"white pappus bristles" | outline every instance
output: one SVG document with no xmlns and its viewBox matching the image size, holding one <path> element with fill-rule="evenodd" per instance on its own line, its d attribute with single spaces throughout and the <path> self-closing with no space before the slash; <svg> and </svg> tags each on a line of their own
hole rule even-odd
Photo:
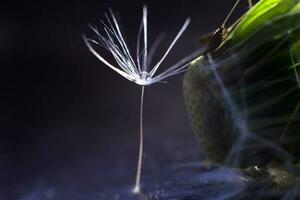
<svg viewBox="0 0 300 200">
<path fill-rule="evenodd" d="M 138 162 L 137 166 L 136 183 L 132 193 L 141 193 L 140 185 L 143 151 L 143 110 L 144 86 L 153 84 L 162 81 L 168 77 L 183 72 L 193 59 L 197 57 L 203 49 L 199 50 L 184 58 L 161 73 L 157 75 L 155 74 L 169 53 L 190 23 L 190 18 L 187 18 L 185 22 L 168 48 L 161 58 L 153 67 L 149 67 L 152 59 L 155 48 L 157 48 L 159 40 L 162 38 L 158 37 L 156 43 L 155 41 L 148 54 L 147 16 L 148 14 L 146 5 L 143 8 L 143 18 L 138 32 L 136 52 L 136 60 L 135 62 L 125 41 L 116 18 L 111 9 L 109 11 L 109 15 L 105 13 L 106 22 L 101 21 L 104 27 L 105 36 L 99 33 L 98 29 L 91 27 L 97 36 L 98 40 L 87 39 L 84 35 L 83 37 L 85 42 L 90 51 L 102 62 L 110 68 L 128 80 L 142 86 L 140 113 L 140 141 Z M 100 45 L 110 52 L 117 65 L 113 65 L 105 59 L 93 48 L 92 44 Z M 141 46 L 141 37 L 143 38 L 142 47 Z M 143 37 L 141 36 L 143 32 Z"/>
<path fill-rule="evenodd" d="M 139 85 L 150 85 L 154 83 L 159 82 L 168 77 L 177 74 L 181 72 L 189 65 L 190 61 L 198 55 L 198 53 L 195 53 L 181 60 L 163 72 L 155 76 L 155 74 L 160 66 L 176 43 L 188 26 L 190 22 L 190 18 L 187 18 L 185 22 L 173 41 L 167 50 L 162 57 L 153 67 L 148 67 L 151 61 L 148 57 L 147 24 L 147 8 L 145 5 L 143 8 L 143 17 L 141 25 L 138 36 L 137 45 L 137 50 L 136 61 L 134 61 L 131 55 L 128 47 L 125 41 L 115 16 L 111 9 L 109 10 L 110 16 L 106 14 L 105 15 L 107 23 L 101 21 L 104 27 L 104 31 L 107 36 L 102 35 L 96 28 L 92 27 L 93 31 L 97 34 L 98 40 L 89 39 L 84 36 L 84 40 L 89 49 L 99 60 L 122 76 L 127 79 Z M 117 65 L 113 65 L 105 59 L 92 47 L 92 43 L 98 44 L 102 46 L 109 51 L 116 61 Z M 141 33 L 143 30 L 143 47 L 142 52 L 140 46 Z"/>
</svg>

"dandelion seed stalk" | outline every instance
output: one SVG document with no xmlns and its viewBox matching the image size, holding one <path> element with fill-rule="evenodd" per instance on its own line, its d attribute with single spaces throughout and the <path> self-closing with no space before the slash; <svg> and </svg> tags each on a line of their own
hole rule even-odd
<svg viewBox="0 0 300 200">
<path fill-rule="evenodd" d="M 140 134 L 139 151 L 138 162 L 137 166 L 136 179 L 135 188 L 134 186 L 133 193 L 135 194 L 140 193 L 141 189 L 140 188 L 141 172 L 142 168 L 143 150 L 143 118 L 144 96 L 145 86 L 142 86 L 141 96 L 140 103 Z"/>
<path fill-rule="evenodd" d="M 155 48 L 157 48 L 158 44 L 154 43 L 148 55 L 148 40 L 147 16 L 148 14 L 146 5 L 143 8 L 143 16 L 140 28 L 138 34 L 136 53 L 136 61 L 134 61 L 130 53 L 128 46 L 125 41 L 117 19 L 111 9 L 109 11 L 110 15 L 106 14 L 105 15 L 107 22 L 101 21 L 104 26 L 104 36 L 95 27 L 91 27 L 97 36 L 97 40 L 88 39 L 84 36 L 83 38 L 89 50 L 93 54 L 104 64 L 128 80 L 142 86 L 140 112 L 140 140 L 138 162 L 137 167 L 136 182 L 132 193 L 141 193 L 141 187 L 140 185 L 141 179 L 143 149 L 143 114 L 144 94 L 145 86 L 164 81 L 168 77 L 178 74 L 184 71 L 190 63 L 193 60 L 203 52 L 204 48 L 200 49 L 185 57 L 159 74 L 156 73 L 158 69 L 188 26 L 190 22 L 190 18 L 187 18 L 185 22 L 168 48 L 159 61 L 152 67 L 150 66 L 152 57 L 154 53 Z M 92 44 L 100 45 L 110 52 L 117 65 L 113 65 L 99 54 L 94 48 Z M 141 34 L 143 31 L 143 36 L 141 39 Z M 140 41 L 142 38 L 143 42 Z"/>
</svg>

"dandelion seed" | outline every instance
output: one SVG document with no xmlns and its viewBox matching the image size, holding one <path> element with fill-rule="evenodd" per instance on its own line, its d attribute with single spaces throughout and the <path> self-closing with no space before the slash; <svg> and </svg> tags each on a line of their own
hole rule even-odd
<svg viewBox="0 0 300 200">
<path fill-rule="evenodd" d="M 160 82 L 169 77 L 177 74 L 183 72 L 193 59 L 197 57 L 203 50 L 201 49 L 184 58 L 161 73 L 156 75 L 158 69 L 188 26 L 190 22 L 190 18 L 187 18 L 177 35 L 161 58 L 153 67 L 149 67 L 153 54 L 153 48 L 148 55 L 147 16 L 148 14 L 146 5 L 143 8 L 143 15 L 142 20 L 138 34 L 136 52 L 136 61 L 134 61 L 130 53 L 130 51 L 125 41 L 116 18 L 111 9 L 109 11 L 109 15 L 105 14 L 107 23 L 101 21 L 104 27 L 105 36 L 99 33 L 98 29 L 91 27 L 98 37 L 98 41 L 89 39 L 83 36 L 85 42 L 90 51 L 102 62 L 110 68 L 128 80 L 142 86 L 140 110 L 140 141 L 138 162 L 137 166 L 136 183 L 132 193 L 141 193 L 140 182 L 142 165 L 143 145 L 143 112 L 144 94 L 145 86 Z M 92 43 L 102 46 L 111 53 L 117 65 L 113 65 L 105 59 L 92 47 Z M 143 31 L 143 48 L 140 47 L 141 37 Z M 154 43 L 154 48 L 157 47 L 157 43 Z M 162 38 L 158 38 L 159 41 Z"/>
</svg>

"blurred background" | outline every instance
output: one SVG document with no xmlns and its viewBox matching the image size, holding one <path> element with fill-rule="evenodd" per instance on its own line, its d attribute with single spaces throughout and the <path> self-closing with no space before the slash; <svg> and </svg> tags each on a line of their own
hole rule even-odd
<svg viewBox="0 0 300 200">
<path fill-rule="evenodd" d="M 103 196 L 106 192 L 116 195 L 112 190 L 125 185 L 129 188 L 133 186 L 138 144 L 138 119 L 140 87 L 126 80 L 101 63 L 89 52 L 82 39 L 83 33 L 92 38 L 96 35 L 89 29 L 89 23 L 101 29 L 100 19 L 104 19 L 104 14 L 110 6 L 120 16 L 123 32 L 131 49 L 135 52 L 136 39 L 144 2 L 148 5 L 149 17 L 149 35 L 151 43 L 161 33 L 165 33 L 167 37 L 158 50 L 157 59 L 175 36 L 188 16 L 192 18 L 192 22 L 163 65 L 162 69 L 200 48 L 199 37 L 204 34 L 215 30 L 223 21 L 236 0 L 174 0 L 170 1 L 110 0 L 76 1 L 30 1 L 3 3 L 0 7 L 0 157 L 0 200 L 61 199 L 111 199 Z M 157 84 L 145 89 L 145 159 L 142 180 L 144 186 L 155 175 L 159 176 L 159 169 L 166 168 L 177 162 L 184 163 L 201 161 L 203 157 L 187 120 L 182 93 L 182 82 L 183 74 L 167 79 L 167 84 Z M 244 0 L 230 21 L 235 21 L 247 8 L 246 0 Z M 108 55 L 103 48 L 101 54 Z"/>
</svg>

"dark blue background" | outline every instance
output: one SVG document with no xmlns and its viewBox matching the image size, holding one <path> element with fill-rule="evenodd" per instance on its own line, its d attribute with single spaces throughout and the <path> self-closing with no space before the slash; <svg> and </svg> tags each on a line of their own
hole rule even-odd
<svg viewBox="0 0 300 200">
<path fill-rule="evenodd" d="M 138 115 L 140 88 L 121 77 L 98 61 L 87 49 L 82 39 L 83 34 L 94 36 L 87 24 L 100 25 L 100 20 L 110 6 L 120 14 L 123 29 L 132 50 L 136 42 L 136 36 L 141 16 L 143 1 L 111 1 L 107 0 L 83 1 L 30 1 L 3 3 L 0 7 L 0 151 L 0 200 L 24 199 L 44 185 L 52 185 L 63 188 L 68 188 L 75 193 L 87 193 L 92 195 L 94 191 L 99 191 L 109 185 L 118 187 L 120 179 L 126 179 L 126 183 L 133 183 L 138 139 Z M 146 152 L 145 165 L 149 166 L 149 172 L 177 159 L 187 161 L 201 159 L 200 150 L 188 125 L 182 94 L 182 75 L 168 79 L 168 84 L 158 84 L 146 88 L 145 99 L 145 148 Z M 168 58 L 165 67 L 200 47 L 198 40 L 201 35 L 214 30 L 220 25 L 234 3 L 234 0 L 181 0 L 161 1 L 146 1 L 149 11 L 149 32 L 151 41 L 161 32 L 167 33 L 167 40 L 159 51 L 163 51 L 182 25 L 186 17 L 192 17 L 192 22 Z M 246 9 L 245 1 L 235 15 L 236 17 Z M 70 194 L 70 199 L 77 199 Z M 115 172 L 120 175 L 114 177 Z"/>
</svg>

